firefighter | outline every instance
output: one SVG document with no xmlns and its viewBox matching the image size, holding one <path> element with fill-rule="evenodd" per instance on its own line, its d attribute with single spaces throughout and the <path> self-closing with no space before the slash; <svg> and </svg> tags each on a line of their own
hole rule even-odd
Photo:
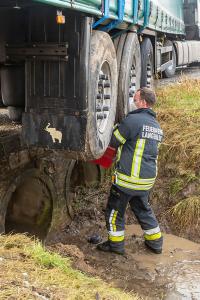
<svg viewBox="0 0 200 300">
<path fill-rule="evenodd" d="M 105 213 L 106 225 L 108 232 L 108 240 L 97 245 L 97 249 L 106 252 L 113 252 L 124 255 L 124 237 L 125 221 L 124 217 L 127 206 L 129 202 L 131 208 L 143 230 L 144 234 L 145 244 L 153 253 L 160 254 L 162 250 L 163 239 L 158 222 L 149 203 L 149 194 L 154 184 L 157 174 L 157 167 L 158 149 L 163 137 L 163 132 L 159 124 L 156 119 L 156 115 L 152 108 L 156 101 L 155 93 L 151 89 L 144 87 L 137 91 L 134 98 L 136 109 L 130 112 L 122 122 L 114 128 L 110 146 L 118 149 L 114 177 L 114 181 L 112 185 Z"/>
</svg>

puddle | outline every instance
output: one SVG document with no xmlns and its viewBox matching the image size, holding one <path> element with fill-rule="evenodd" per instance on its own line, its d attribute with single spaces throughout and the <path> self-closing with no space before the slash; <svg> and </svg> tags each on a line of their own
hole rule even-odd
<svg viewBox="0 0 200 300">
<path fill-rule="evenodd" d="M 168 291 L 165 299 L 168 300 L 180 300 L 184 299 L 191 300 L 199 300 L 200 298 L 200 260 L 195 260 L 197 261 L 184 261 L 180 263 L 176 263 L 173 267 L 173 271 L 169 272 L 168 276 L 172 282 L 168 287 Z"/>
<path fill-rule="evenodd" d="M 125 248 L 126 253 L 126 257 L 121 256 L 111 253 L 106 253 L 96 250 L 96 246 L 86 242 L 86 237 L 93 232 L 102 232 L 105 228 L 105 224 L 90 224 L 90 226 L 85 226 L 81 225 L 76 236 L 66 235 L 62 243 L 69 245 L 76 245 L 82 254 L 80 259 L 74 258 L 76 267 L 91 274 L 99 276 L 104 280 L 114 286 L 122 289 L 128 292 L 133 291 L 139 294 L 143 299 L 154 300 L 180 300 L 185 299 L 190 300 L 200 300 L 200 244 L 169 234 L 164 234 L 164 245 L 162 254 L 157 255 L 147 250 L 144 245 L 143 234 L 139 225 L 130 225 L 126 226 Z M 102 239 L 106 239 L 106 229 L 103 234 L 105 234 Z M 77 222 L 75 226 L 79 226 Z M 75 256 L 70 252 L 72 256 Z"/>
</svg>

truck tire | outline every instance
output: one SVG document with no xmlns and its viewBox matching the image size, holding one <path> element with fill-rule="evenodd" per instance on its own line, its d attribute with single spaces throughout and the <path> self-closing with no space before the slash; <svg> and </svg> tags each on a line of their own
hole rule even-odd
<svg viewBox="0 0 200 300">
<path fill-rule="evenodd" d="M 15 122 L 21 122 L 22 118 L 22 114 L 24 110 L 24 108 L 20 107 L 18 107 L 8 106 L 8 113 L 10 120 L 14 121 Z"/>
<path fill-rule="evenodd" d="M 125 44 L 118 45 L 118 52 L 119 54 L 119 49 L 123 47 L 121 58 L 121 62 L 119 68 L 118 91 L 118 102 L 117 117 L 117 121 L 119 121 L 126 116 L 129 111 L 135 109 L 135 106 L 133 100 L 135 92 L 140 86 L 141 68 L 141 64 L 140 47 L 137 35 L 136 33 L 131 32 L 127 34 L 126 39 L 120 41 Z"/>
<path fill-rule="evenodd" d="M 1 96 L 0 94 L 0 107 L 4 107 L 3 100 L 2 102 Z"/>
<path fill-rule="evenodd" d="M 153 82 L 154 64 L 154 58 L 153 47 L 150 39 L 145 37 L 141 44 L 141 83 L 141 87 L 146 87 L 153 88 Z"/>
<path fill-rule="evenodd" d="M 6 106 L 24 107 L 25 103 L 25 69 L 24 65 L 11 65 L 7 66 L 4 66 L 1 70 L 1 88 L 3 104 Z"/>
<path fill-rule="evenodd" d="M 5 233 L 15 232 L 19 233 L 23 233 L 27 232 L 32 235 L 36 236 L 43 240 L 46 236 L 50 227 L 51 222 L 52 218 L 53 202 L 53 198 L 55 195 L 54 187 L 50 179 L 47 175 L 43 174 L 37 169 L 31 168 L 23 172 L 18 176 L 14 180 L 9 186 L 9 189 L 7 190 L 5 198 L 2 200 L 5 204 L 4 215 L 5 213 Z"/>
<path fill-rule="evenodd" d="M 123 33 L 125 34 L 119 35 L 121 36 L 116 39 L 119 41 L 114 42 L 117 55 L 117 62 L 118 70 L 120 70 L 121 61 L 122 57 L 123 50 L 125 43 L 125 41 L 127 37 L 127 33 Z"/>
<path fill-rule="evenodd" d="M 0 107 L 4 107 L 4 105 L 2 99 L 1 86 L 1 79 L 0 82 Z M 0 76 L 1 76 L 1 75 L 0 74 Z"/>
<path fill-rule="evenodd" d="M 105 151 L 110 141 L 110 140 L 115 119 L 117 100 L 117 62 L 115 49 L 112 41 L 110 37 L 107 33 L 98 31 L 93 31 L 91 39 L 89 71 L 88 98 L 88 113 L 86 133 L 87 147 L 87 159 L 92 159 L 100 157 Z"/>
<path fill-rule="evenodd" d="M 80 186 L 86 188 L 84 189 L 98 187 L 99 185 L 102 181 L 102 177 L 101 170 L 99 166 L 89 162 L 71 160 L 67 169 L 65 179 L 65 186 L 64 191 L 65 189 L 66 206 L 68 211 L 67 212 L 71 218 L 71 221 L 74 217 L 73 202 L 75 201 L 77 196 L 76 193 L 77 193 L 76 188 Z"/>
<path fill-rule="evenodd" d="M 170 40 L 166 40 L 168 41 L 165 41 L 164 46 L 171 46 L 172 44 L 172 62 L 173 60 L 172 66 L 171 66 L 167 68 L 163 71 L 163 77 L 168 78 L 170 78 L 174 76 L 176 69 L 176 61 L 177 61 L 176 57 L 176 53 L 175 48 L 173 44 Z"/>
</svg>

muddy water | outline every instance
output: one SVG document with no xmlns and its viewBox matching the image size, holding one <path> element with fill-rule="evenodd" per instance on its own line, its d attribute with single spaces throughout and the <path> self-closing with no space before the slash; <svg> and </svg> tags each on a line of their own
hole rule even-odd
<svg viewBox="0 0 200 300">
<path fill-rule="evenodd" d="M 90 234 L 103 232 L 103 239 L 106 239 L 105 224 L 98 222 L 87 221 L 80 224 L 78 220 L 69 229 L 62 238 L 62 247 L 56 247 L 57 250 L 62 248 L 61 254 L 65 254 L 72 256 L 75 267 L 83 271 L 102 278 L 114 286 L 127 291 L 132 291 L 136 292 L 145 299 L 158 300 L 158 299 L 173 300 L 180 300 L 185 299 L 190 300 L 200 300 L 200 245 L 185 239 L 168 234 L 164 234 L 164 242 L 163 253 L 159 255 L 154 254 L 145 248 L 142 235 L 142 231 L 138 225 L 132 225 L 126 226 L 126 256 L 121 256 L 111 253 L 100 252 L 96 250 L 96 246 L 87 242 L 87 238 Z"/>
<path fill-rule="evenodd" d="M 138 265 L 139 269 L 143 269 L 150 273 L 152 281 L 156 284 L 156 280 L 159 283 L 163 282 L 165 286 L 165 291 L 162 299 L 171 300 L 187 299 L 196 300 L 200 299 L 200 245 L 179 237 L 172 235 L 168 234 L 164 234 L 164 247 L 162 255 L 150 255 L 145 253 L 135 253 L 134 258 Z M 138 236 L 142 234 L 140 227 L 136 225 L 127 226 L 127 235 L 131 235 L 133 232 Z M 156 272 L 158 275 L 157 277 Z"/>
<path fill-rule="evenodd" d="M 182 299 L 193 300 L 200 299 L 200 260 L 186 260 L 181 262 L 177 262 L 171 272 L 168 273 L 168 278 L 169 276 L 172 282 L 169 286 L 168 291 L 166 296 L 166 300 L 175 300 Z"/>
</svg>

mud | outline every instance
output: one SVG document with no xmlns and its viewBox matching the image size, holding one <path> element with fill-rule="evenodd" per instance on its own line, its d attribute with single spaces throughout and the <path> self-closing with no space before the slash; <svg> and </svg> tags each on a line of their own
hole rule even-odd
<svg viewBox="0 0 200 300">
<path fill-rule="evenodd" d="M 13 122 L 9 119 L 8 112 L 9 111 L 5 108 L 0 108 L 0 137 L 2 137 L 10 134 L 17 133 L 19 134 L 21 131 L 21 125 Z"/>
<path fill-rule="evenodd" d="M 169 234 L 164 234 L 164 244 L 163 253 L 159 255 L 150 252 L 144 245 L 142 231 L 139 226 L 135 224 L 126 226 L 126 256 L 121 256 L 111 253 L 104 253 L 97 250 L 95 245 L 88 243 L 88 237 L 95 233 L 101 234 L 104 241 L 106 238 L 106 232 L 101 211 L 96 210 L 96 215 L 91 212 L 90 217 L 88 217 L 88 208 L 86 213 L 82 212 L 80 216 L 77 215 L 71 225 L 65 228 L 60 237 L 56 238 L 60 241 L 49 248 L 62 254 L 72 257 L 73 265 L 81 271 L 100 277 L 114 286 L 127 291 L 133 291 L 137 293 L 145 299 L 153 299 L 151 300 L 162 299 L 172 300 L 191 299 L 196 300 L 200 299 L 200 245 L 191 241 Z"/>
</svg>

